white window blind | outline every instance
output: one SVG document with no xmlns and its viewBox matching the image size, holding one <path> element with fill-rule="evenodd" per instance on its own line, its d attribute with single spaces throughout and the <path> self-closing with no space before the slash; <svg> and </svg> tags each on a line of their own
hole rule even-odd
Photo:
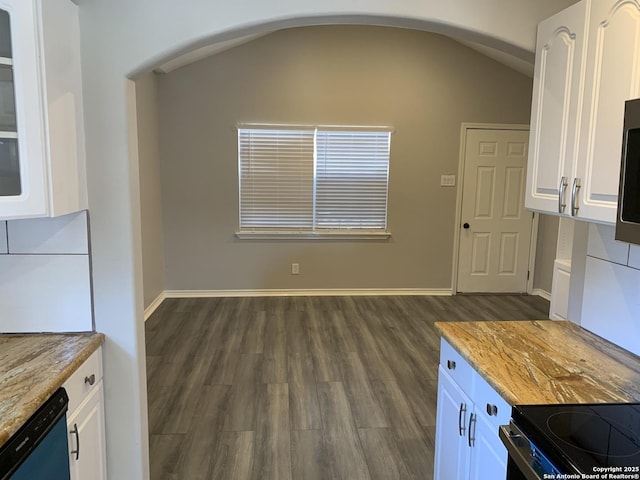
<svg viewBox="0 0 640 480">
<path fill-rule="evenodd" d="M 386 229 L 387 198 L 390 132 L 368 131 L 324 131 L 318 130 L 316 143 L 317 153 L 316 176 L 316 228 L 343 228 Z"/>
<path fill-rule="evenodd" d="M 313 130 L 257 129 L 239 129 L 240 228 L 296 228 L 311 229 L 313 224 L 313 180 L 314 134 Z"/>
<path fill-rule="evenodd" d="M 311 232 L 359 230 L 386 232 L 390 136 L 389 129 L 340 127 L 322 128 L 287 127 L 240 128 L 238 132 L 240 193 L 240 231 L 278 230 Z"/>
</svg>

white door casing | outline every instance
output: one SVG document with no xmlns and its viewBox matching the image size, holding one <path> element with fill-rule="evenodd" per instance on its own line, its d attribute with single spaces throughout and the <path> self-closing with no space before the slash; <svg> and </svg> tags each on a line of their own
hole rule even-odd
<svg viewBox="0 0 640 480">
<path fill-rule="evenodd" d="M 457 292 L 526 292 L 527 288 L 533 220 L 533 215 L 524 209 L 524 200 L 527 164 L 528 140 L 529 130 L 467 129 L 464 144 L 464 165 L 462 185 L 462 199 L 459 238 Z"/>
</svg>

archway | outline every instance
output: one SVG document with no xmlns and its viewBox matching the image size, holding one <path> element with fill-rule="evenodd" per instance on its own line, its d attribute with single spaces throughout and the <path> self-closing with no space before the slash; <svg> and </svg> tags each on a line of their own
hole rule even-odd
<svg viewBox="0 0 640 480">
<path fill-rule="evenodd" d="M 144 338 L 142 316 L 140 222 L 136 142 L 135 132 L 126 128 L 135 124 L 135 109 L 131 101 L 132 83 L 127 80 L 174 57 L 199 47 L 292 26 L 338 23 L 374 24 L 428 30 L 487 45 L 524 59 L 533 56 L 536 23 L 576 0 L 524 2 L 505 0 L 443 2 L 439 0 L 406 1 L 372 0 L 365 2 L 345 2 L 341 0 L 263 2 L 259 0 L 245 0 L 232 3 L 213 0 L 191 0 L 183 2 L 144 0 L 79 0 L 81 21 L 88 185 L 90 209 L 95 321 L 96 329 L 108 335 L 105 347 L 105 379 L 109 476 L 115 478 L 148 478 Z"/>
</svg>

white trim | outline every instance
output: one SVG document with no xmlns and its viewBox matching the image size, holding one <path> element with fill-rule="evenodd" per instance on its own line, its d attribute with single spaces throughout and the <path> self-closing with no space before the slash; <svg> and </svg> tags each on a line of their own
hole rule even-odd
<svg viewBox="0 0 640 480">
<path fill-rule="evenodd" d="M 530 239 L 530 249 L 529 256 L 528 269 L 529 273 L 527 283 L 527 293 L 532 294 L 533 290 L 534 290 L 533 286 L 535 273 L 535 269 L 537 249 L 537 242 L 539 222 L 539 218 L 540 214 L 537 212 L 531 212 L 533 216 Z"/>
<path fill-rule="evenodd" d="M 532 289 L 531 294 L 532 295 L 536 295 L 541 297 L 548 301 L 551 301 L 551 293 L 548 292 L 542 289 L 536 288 L 538 289 Z"/>
<path fill-rule="evenodd" d="M 458 272 L 460 239 L 460 229 L 462 213 L 462 197 L 464 181 L 464 173 L 466 150 L 466 141 L 467 131 L 476 129 L 485 130 L 522 130 L 529 131 L 531 126 L 524 124 L 497 124 L 467 123 L 463 122 L 461 125 L 459 161 L 457 174 L 458 178 L 456 189 L 456 215 L 454 227 L 454 242 L 452 268 L 452 291 L 455 295 L 458 290 Z M 530 269 L 530 281 L 533 276 L 533 271 Z"/>
<path fill-rule="evenodd" d="M 167 297 L 167 292 L 163 291 L 156 297 L 157 298 L 150 303 L 144 310 L 144 322 L 146 322 L 149 318 Z"/>
<path fill-rule="evenodd" d="M 391 233 L 383 231 L 379 232 L 367 231 L 359 231 L 356 229 L 346 229 L 343 231 L 328 231 L 324 232 L 319 230 L 311 231 L 261 231 L 257 230 L 249 231 L 239 231 L 234 234 L 238 239 L 247 240 L 328 240 L 334 239 L 355 240 L 381 240 L 391 238 Z"/>
<path fill-rule="evenodd" d="M 268 289 L 250 290 L 246 290 L 168 290 L 164 292 L 165 298 L 184 298 L 207 297 L 249 297 L 272 296 L 452 296 L 452 289 Z"/>
<path fill-rule="evenodd" d="M 333 125 L 311 124 L 291 124 L 269 123 L 243 123 L 241 122 L 236 125 L 236 129 L 258 129 L 262 128 L 266 129 L 275 128 L 291 129 L 294 130 L 301 129 L 328 130 L 343 131 L 347 130 L 369 131 L 374 132 L 379 131 L 388 132 L 392 134 L 396 132 L 394 126 L 384 125 Z"/>
</svg>

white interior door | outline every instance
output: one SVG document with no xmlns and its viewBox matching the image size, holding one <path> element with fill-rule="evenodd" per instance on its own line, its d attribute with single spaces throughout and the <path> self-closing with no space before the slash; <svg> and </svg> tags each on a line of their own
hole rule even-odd
<svg viewBox="0 0 640 480">
<path fill-rule="evenodd" d="M 526 292 L 533 215 L 524 209 L 529 131 L 523 130 L 467 129 L 464 150 L 464 165 L 458 263 L 457 292 Z"/>
</svg>

